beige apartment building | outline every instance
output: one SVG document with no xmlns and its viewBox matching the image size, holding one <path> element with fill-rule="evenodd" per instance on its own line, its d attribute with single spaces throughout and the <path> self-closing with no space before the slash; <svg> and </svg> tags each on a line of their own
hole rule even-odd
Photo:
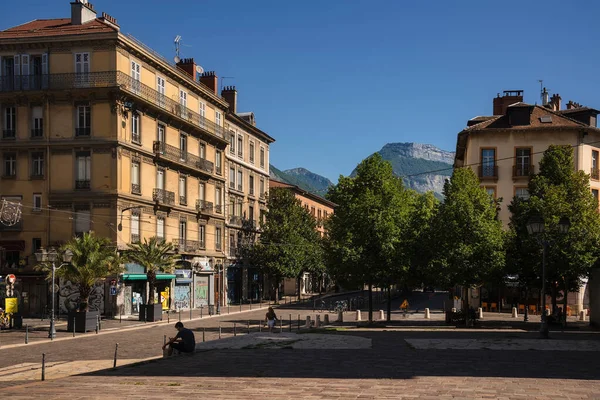
<svg viewBox="0 0 600 400">
<path fill-rule="evenodd" d="M 574 148 L 575 168 L 589 174 L 591 191 L 597 200 L 600 189 L 599 162 L 600 142 L 600 130 L 596 126 L 598 110 L 569 101 L 565 109 L 561 107 L 561 97 L 555 93 L 550 99 L 544 88 L 542 106 L 523 103 L 523 91 L 507 91 L 493 99 L 493 115 L 475 117 L 467 122 L 467 127 L 458 134 L 454 167 L 470 166 L 478 174 L 481 184 L 492 197 L 501 199 L 499 217 L 506 228 L 509 224 L 510 214 L 508 206 L 514 197 L 529 198 L 527 187 L 530 175 L 537 172 L 539 163 L 549 145 L 570 145 Z M 495 303 L 499 309 L 512 307 L 513 299 L 500 299 L 500 294 L 483 292 L 480 300 L 489 304 Z M 569 303 L 575 312 L 589 303 L 585 285 L 578 293 L 569 295 Z"/>
<path fill-rule="evenodd" d="M 316 228 L 323 238 L 326 232 L 324 222 L 330 216 L 334 213 L 336 204 L 322 197 L 309 192 L 297 186 L 283 182 L 271 179 L 269 183 L 270 187 L 284 188 L 292 191 L 301 204 L 317 221 L 317 226 Z M 326 276 L 314 276 L 309 273 L 305 273 L 300 280 L 300 294 L 318 292 L 326 288 L 328 284 Z M 294 279 L 285 279 L 283 283 L 283 294 L 291 296 L 297 293 L 297 281 Z"/>
<path fill-rule="evenodd" d="M 0 245 L 3 253 L 0 274 L 14 273 L 18 277 L 17 288 L 22 298 L 22 310 L 25 315 L 40 313 L 48 304 L 47 285 L 43 277 L 34 271 L 35 252 L 42 247 L 59 246 L 70 238 L 88 231 L 110 238 L 118 249 L 125 249 L 127 244 L 156 236 L 174 244 L 183 259 L 175 274 L 159 275 L 159 292 L 169 294 L 164 306 L 178 309 L 227 303 L 228 230 L 238 209 L 226 207 L 231 195 L 241 199 L 246 213 L 250 210 L 249 171 L 254 170 L 257 188 L 260 182 L 268 186 L 268 145 L 274 140 L 254 126 L 246 115 L 236 116 L 235 109 L 218 92 L 218 78 L 214 72 L 199 73 L 193 59 L 180 60 L 174 64 L 131 36 L 122 33 L 116 19 L 102 12 L 101 17 L 87 0 L 77 0 L 71 4 L 71 17 L 56 19 L 39 19 L 0 32 L 0 106 L 2 174 L 0 182 L 0 197 L 22 204 L 22 220 L 15 226 L 0 226 Z M 140 265 L 127 264 L 125 274 L 93 293 L 91 302 L 105 312 L 136 313 L 138 303 L 146 298 L 146 277 Z M 244 191 L 232 193 L 229 183 L 229 130 L 235 124 L 234 130 L 243 136 L 243 158 L 236 156 L 236 168 L 244 172 Z M 65 288 L 60 295 L 59 304 L 67 304 L 76 294 Z M 253 213 L 257 216 L 262 203 L 263 189 L 255 199 Z M 250 163 L 251 142 L 255 146 L 257 165 Z"/>
</svg>

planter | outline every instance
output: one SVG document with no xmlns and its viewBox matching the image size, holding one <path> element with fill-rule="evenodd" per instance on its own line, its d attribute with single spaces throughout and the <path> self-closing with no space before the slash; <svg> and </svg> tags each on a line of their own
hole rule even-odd
<svg viewBox="0 0 600 400">
<path fill-rule="evenodd" d="M 96 328 L 97 322 L 100 314 L 99 311 L 75 312 L 72 311 L 68 313 L 68 323 L 67 330 L 72 333 L 73 329 L 73 323 L 75 323 L 75 332 L 81 332 L 94 331 Z"/>
<path fill-rule="evenodd" d="M 151 322 L 162 321 L 162 304 L 158 304 L 150 305 L 140 305 L 139 318 L 140 321 Z"/>
</svg>

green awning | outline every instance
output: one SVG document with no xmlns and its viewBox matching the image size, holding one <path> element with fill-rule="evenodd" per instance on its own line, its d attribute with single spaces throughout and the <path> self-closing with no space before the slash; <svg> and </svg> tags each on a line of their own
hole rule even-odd
<svg viewBox="0 0 600 400">
<path fill-rule="evenodd" d="M 147 275 L 145 274 L 123 274 L 123 280 L 126 281 L 143 281 L 147 280 Z M 157 274 L 156 277 L 157 280 L 168 280 L 175 279 L 177 275 L 171 274 Z"/>
</svg>

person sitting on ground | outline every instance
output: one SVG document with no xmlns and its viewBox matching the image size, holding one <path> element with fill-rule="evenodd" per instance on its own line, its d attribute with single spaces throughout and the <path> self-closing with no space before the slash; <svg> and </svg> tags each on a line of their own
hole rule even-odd
<svg viewBox="0 0 600 400">
<path fill-rule="evenodd" d="M 174 348 L 180 352 L 189 353 L 195 352 L 195 346 L 196 346 L 194 333 L 190 329 L 184 328 L 183 322 L 176 322 L 175 327 L 178 331 L 177 335 L 173 338 L 170 338 L 168 342 L 162 346 L 163 352 L 168 345 L 169 349 L 168 355 L 171 356 Z"/>
<path fill-rule="evenodd" d="M 272 307 L 270 307 L 269 306 L 268 311 L 266 314 L 266 320 L 269 330 L 269 332 L 272 332 L 275 325 L 275 323 L 277 319 L 276 315 Z"/>
</svg>

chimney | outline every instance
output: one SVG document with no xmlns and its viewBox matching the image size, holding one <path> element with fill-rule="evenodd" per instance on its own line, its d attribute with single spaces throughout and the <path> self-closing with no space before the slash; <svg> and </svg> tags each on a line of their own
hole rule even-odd
<svg viewBox="0 0 600 400">
<path fill-rule="evenodd" d="M 496 99 L 495 97 L 493 100 L 493 115 L 505 115 L 507 108 L 512 104 L 524 101 L 523 100 L 523 90 L 511 90 L 509 91 L 503 91 L 503 95 L 502 98 L 498 92 Z"/>
<path fill-rule="evenodd" d="M 229 111 L 234 114 L 238 113 L 237 112 L 237 92 L 235 86 L 225 86 L 221 93 L 221 97 L 229 104 Z"/>
<path fill-rule="evenodd" d="M 187 58 L 180 60 L 176 65 L 177 67 L 186 73 L 194 80 L 196 80 L 196 65 L 193 58 Z"/>
<path fill-rule="evenodd" d="M 94 20 L 96 17 L 96 12 L 94 9 L 93 5 L 86 0 L 76 0 L 71 3 L 71 25 L 82 25 Z"/>
<path fill-rule="evenodd" d="M 102 12 L 102 16 L 98 19 L 101 19 L 99 20 L 109 25 L 114 27 L 115 29 L 120 30 L 120 28 L 117 22 L 116 18 L 115 18 L 104 12 Z"/>
<path fill-rule="evenodd" d="M 559 94 L 554 94 L 550 99 L 550 100 L 549 104 L 551 109 L 554 111 L 560 111 L 561 107 L 561 98 Z"/>
<path fill-rule="evenodd" d="M 218 78 L 215 73 L 214 71 L 208 71 L 201 74 L 200 78 L 200 82 L 212 90 L 217 96 L 218 92 Z"/>
<path fill-rule="evenodd" d="M 549 94 L 548 93 L 547 89 L 544 87 L 541 95 L 542 99 L 542 106 L 547 106 L 549 102 L 548 99 Z"/>
</svg>

